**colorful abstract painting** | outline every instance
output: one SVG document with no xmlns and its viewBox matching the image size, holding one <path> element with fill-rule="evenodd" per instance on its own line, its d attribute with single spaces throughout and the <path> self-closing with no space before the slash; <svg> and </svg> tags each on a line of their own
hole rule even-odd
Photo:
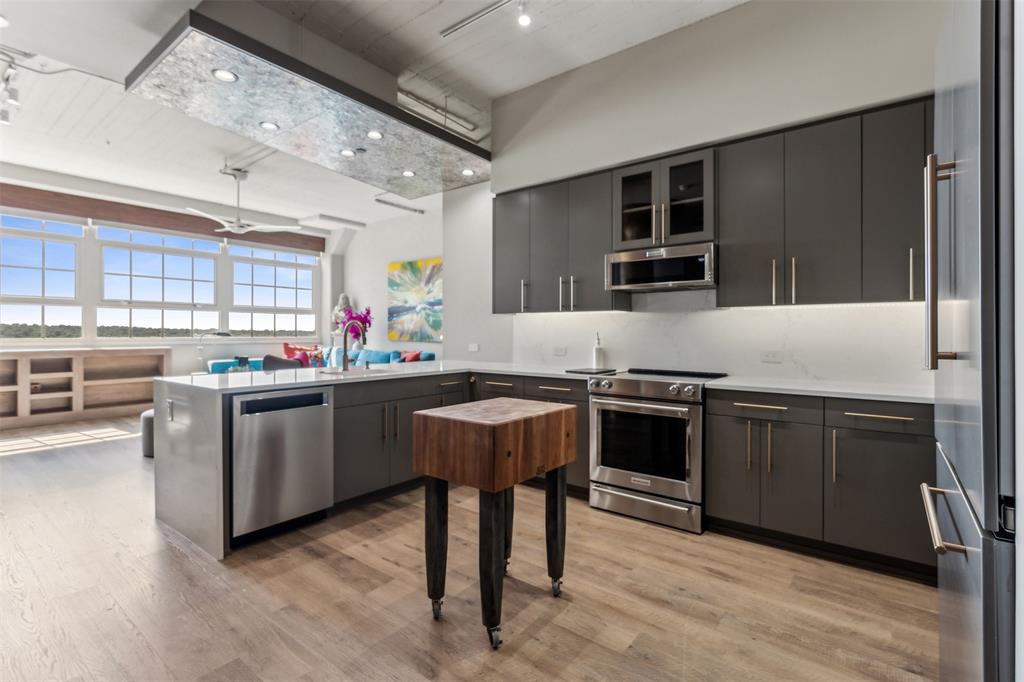
<svg viewBox="0 0 1024 682">
<path fill-rule="evenodd" d="M 442 257 L 409 261 L 388 263 L 388 337 L 390 341 L 433 342 L 440 343 L 442 339 L 443 306 L 442 287 Z"/>
</svg>

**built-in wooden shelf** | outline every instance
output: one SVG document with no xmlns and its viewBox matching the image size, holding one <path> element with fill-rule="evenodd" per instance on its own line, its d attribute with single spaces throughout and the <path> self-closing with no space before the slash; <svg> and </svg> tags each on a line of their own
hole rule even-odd
<svg viewBox="0 0 1024 682">
<path fill-rule="evenodd" d="M 5 429 L 54 423 L 79 419 L 100 418 L 136 414 L 152 406 L 153 377 L 164 375 L 169 361 L 170 347 L 114 347 L 98 349 L 78 348 L 35 350 L 0 350 L 0 429 Z M 37 392 L 32 392 L 32 385 L 37 385 Z"/>
</svg>

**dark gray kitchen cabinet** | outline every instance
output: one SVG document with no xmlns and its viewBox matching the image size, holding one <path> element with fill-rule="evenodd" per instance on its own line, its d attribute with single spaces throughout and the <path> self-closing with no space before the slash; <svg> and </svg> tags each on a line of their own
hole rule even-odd
<svg viewBox="0 0 1024 682">
<path fill-rule="evenodd" d="M 569 182 L 560 182 L 530 189 L 529 232 L 530 236 L 528 308 L 530 312 L 555 312 L 569 309 L 567 294 L 570 245 L 569 238 Z"/>
<path fill-rule="evenodd" d="M 926 108 L 924 102 L 916 102 L 865 114 L 862 118 L 863 197 L 862 240 L 862 289 L 864 301 L 922 300 L 924 293 L 923 189 L 922 172 L 926 150 Z"/>
<path fill-rule="evenodd" d="M 709 415 L 707 419 L 705 459 L 706 509 L 708 516 L 757 527 L 760 523 L 760 512 L 761 424 L 759 420 L 720 415 Z"/>
<path fill-rule="evenodd" d="M 718 188 L 718 276 L 717 303 L 718 307 L 775 305 L 786 302 L 783 290 L 785 255 L 784 135 L 776 134 L 720 147 L 717 158 Z"/>
<path fill-rule="evenodd" d="M 575 422 L 576 434 L 576 459 L 567 465 L 567 484 L 580 489 L 588 489 L 590 482 L 589 449 L 589 403 L 567 400 L 552 399 L 547 401 L 574 406 L 576 409 L 576 418 Z"/>
<path fill-rule="evenodd" d="M 334 411 L 334 498 L 336 503 L 385 488 L 389 485 L 390 449 L 387 426 L 389 403 L 373 403 L 339 408 Z"/>
<path fill-rule="evenodd" d="M 824 541 L 928 565 L 936 565 L 936 556 L 931 544 L 925 516 L 921 508 L 920 483 L 935 484 L 935 443 L 933 437 L 844 428 L 826 428 L 824 494 Z"/>
<path fill-rule="evenodd" d="M 861 300 L 861 117 L 855 116 L 800 128 L 785 133 L 785 277 L 784 292 L 788 302 L 799 304 L 855 302 Z"/>
<path fill-rule="evenodd" d="M 522 190 L 496 196 L 493 203 L 492 308 L 494 313 L 515 313 L 525 311 L 529 306 L 528 295 L 530 272 L 530 190 Z"/>
<path fill-rule="evenodd" d="M 612 240 L 615 251 L 635 249 L 657 245 L 660 232 L 657 228 L 658 220 L 657 207 L 659 203 L 661 189 L 659 180 L 660 166 L 656 160 L 615 170 L 612 174 L 613 192 L 612 225 Z"/>
<path fill-rule="evenodd" d="M 789 534 L 818 540 L 822 539 L 822 463 L 821 452 L 823 427 L 819 425 L 766 421 L 762 431 L 762 450 L 760 502 L 760 525 L 764 528 Z"/>
<path fill-rule="evenodd" d="M 622 292 L 609 292 L 605 290 L 605 255 L 612 251 L 612 193 L 611 172 L 574 179 L 568 183 L 569 201 L 569 260 L 567 272 L 569 280 L 565 285 L 568 299 L 565 307 L 570 311 L 628 310 L 630 306 L 630 296 Z"/>
<path fill-rule="evenodd" d="M 392 414 L 389 423 L 389 485 L 395 485 L 419 477 L 413 470 L 413 412 L 443 406 L 443 399 L 441 395 L 423 397 L 403 399 L 392 403 L 388 406 Z"/>
</svg>

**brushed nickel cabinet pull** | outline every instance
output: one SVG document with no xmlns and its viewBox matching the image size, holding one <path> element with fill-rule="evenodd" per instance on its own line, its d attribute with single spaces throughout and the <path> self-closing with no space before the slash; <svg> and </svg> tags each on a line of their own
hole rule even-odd
<svg viewBox="0 0 1024 682">
<path fill-rule="evenodd" d="M 557 387 L 543 385 L 539 385 L 538 388 L 542 390 L 564 392 L 571 392 L 572 390 L 571 388 Z"/>
<path fill-rule="evenodd" d="M 791 304 L 796 304 L 796 258 L 795 256 L 791 258 Z"/>
<path fill-rule="evenodd" d="M 448 382 L 441 382 L 438 386 L 444 387 L 456 385 L 461 385 L 462 381 L 450 381 Z"/>
<path fill-rule="evenodd" d="M 575 279 L 573 275 L 570 275 L 569 285 L 570 287 L 570 311 L 575 311 Z"/>
<path fill-rule="evenodd" d="M 910 422 L 914 421 L 914 417 L 877 414 L 854 412 L 844 412 L 844 415 L 849 417 L 862 418 Z"/>
<path fill-rule="evenodd" d="M 767 470 L 769 474 L 772 473 L 772 467 L 773 461 L 772 454 L 772 423 L 768 421 L 767 428 Z"/>
<path fill-rule="evenodd" d="M 914 285 L 914 251 L 913 247 L 909 247 L 909 300 L 913 302 L 915 298 Z"/>
<path fill-rule="evenodd" d="M 837 483 L 837 430 L 833 428 L 832 433 L 832 482 L 833 484 Z"/>
<path fill-rule="evenodd" d="M 387 405 L 383 403 L 382 408 L 383 415 L 382 424 L 382 430 L 381 435 L 382 441 L 387 441 L 388 423 L 388 414 Z"/>
<path fill-rule="evenodd" d="M 772 305 L 777 305 L 776 285 L 777 277 L 776 259 L 772 258 L 771 261 L 771 301 Z"/>
<path fill-rule="evenodd" d="M 521 312 L 525 312 L 526 308 L 525 292 L 526 288 L 526 283 L 524 279 L 521 279 Z"/>
<path fill-rule="evenodd" d="M 399 407 L 397 403 L 394 406 L 394 438 L 397 443 L 399 436 Z"/>
<path fill-rule="evenodd" d="M 666 230 L 665 209 L 665 205 L 663 202 L 661 205 L 661 242 L 663 245 L 666 241 Z"/>
<path fill-rule="evenodd" d="M 933 548 L 936 554 L 943 555 L 950 551 L 966 554 L 968 549 L 963 545 L 945 542 L 942 538 L 937 516 L 934 500 L 934 495 L 941 494 L 958 494 L 957 491 L 943 489 L 930 486 L 926 483 L 921 483 L 920 488 Z"/>
<path fill-rule="evenodd" d="M 651 210 L 651 218 L 652 240 L 652 245 L 657 245 L 658 241 L 657 222 L 657 206 L 652 201 Z"/>
<path fill-rule="evenodd" d="M 560 275 L 558 278 L 558 309 L 560 312 L 563 311 L 563 282 L 564 278 Z"/>
<path fill-rule="evenodd" d="M 780 411 L 787 411 L 789 407 L 770 405 L 739 402 L 734 402 L 733 405 L 737 407 L 746 408 L 753 408 Z"/>
<path fill-rule="evenodd" d="M 926 304 L 925 331 L 926 369 L 937 370 L 939 360 L 957 360 L 957 352 L 939 352 L 938 347 L 938 257 L 937 246 L 938 230 L 937 217 L 938 207 L 937 196 L 938 182 L 951 179 L 957 162 L 939 163 L 937 155 L 933 153 L 926 156 L 926 164 L 924 168 L 925 262 L 924 274 L 925 282 L 925 300 Z"/>
<path fill-rule="evenodd" d="M 512 387 L 515 385 L 512 383 L 501 382 L 491 381 L 485 381 L 484 383 L 491 386 L 506 387 Z"/>
<path fill-rule="evenodd" d="M 750 472 L 752 465 L 752 441 L 751 436 L 752 428 L 752 424 L 749 419 L 747 422 L 747 447 L 746 470 Z"/>
</svg>

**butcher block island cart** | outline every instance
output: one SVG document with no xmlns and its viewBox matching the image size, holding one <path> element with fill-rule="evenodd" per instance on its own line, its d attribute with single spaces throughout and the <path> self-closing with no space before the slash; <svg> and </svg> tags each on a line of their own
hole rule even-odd
<svg viewBox="0 0 1024 682">
<path fill-rule="evenodd" d="M 511 549 L 515 485 L 540 475 L 546 476 L 545 528 L 547 561 L 553 596 L 559 597 L 564 563 L 566 466 L 576 458 L 576 406 L 510 398 L 499 398 L 414 412 L 414 472 L 425 476 L 425 545 L 427 588 L 435 619 L 439 619 L 444 594 L 447 550 L 448 483 L 479 489 L 479 564 L 482 617 L 493 649 L 501 645 L 500 633 L 502 589 Z"/>
</svg>

